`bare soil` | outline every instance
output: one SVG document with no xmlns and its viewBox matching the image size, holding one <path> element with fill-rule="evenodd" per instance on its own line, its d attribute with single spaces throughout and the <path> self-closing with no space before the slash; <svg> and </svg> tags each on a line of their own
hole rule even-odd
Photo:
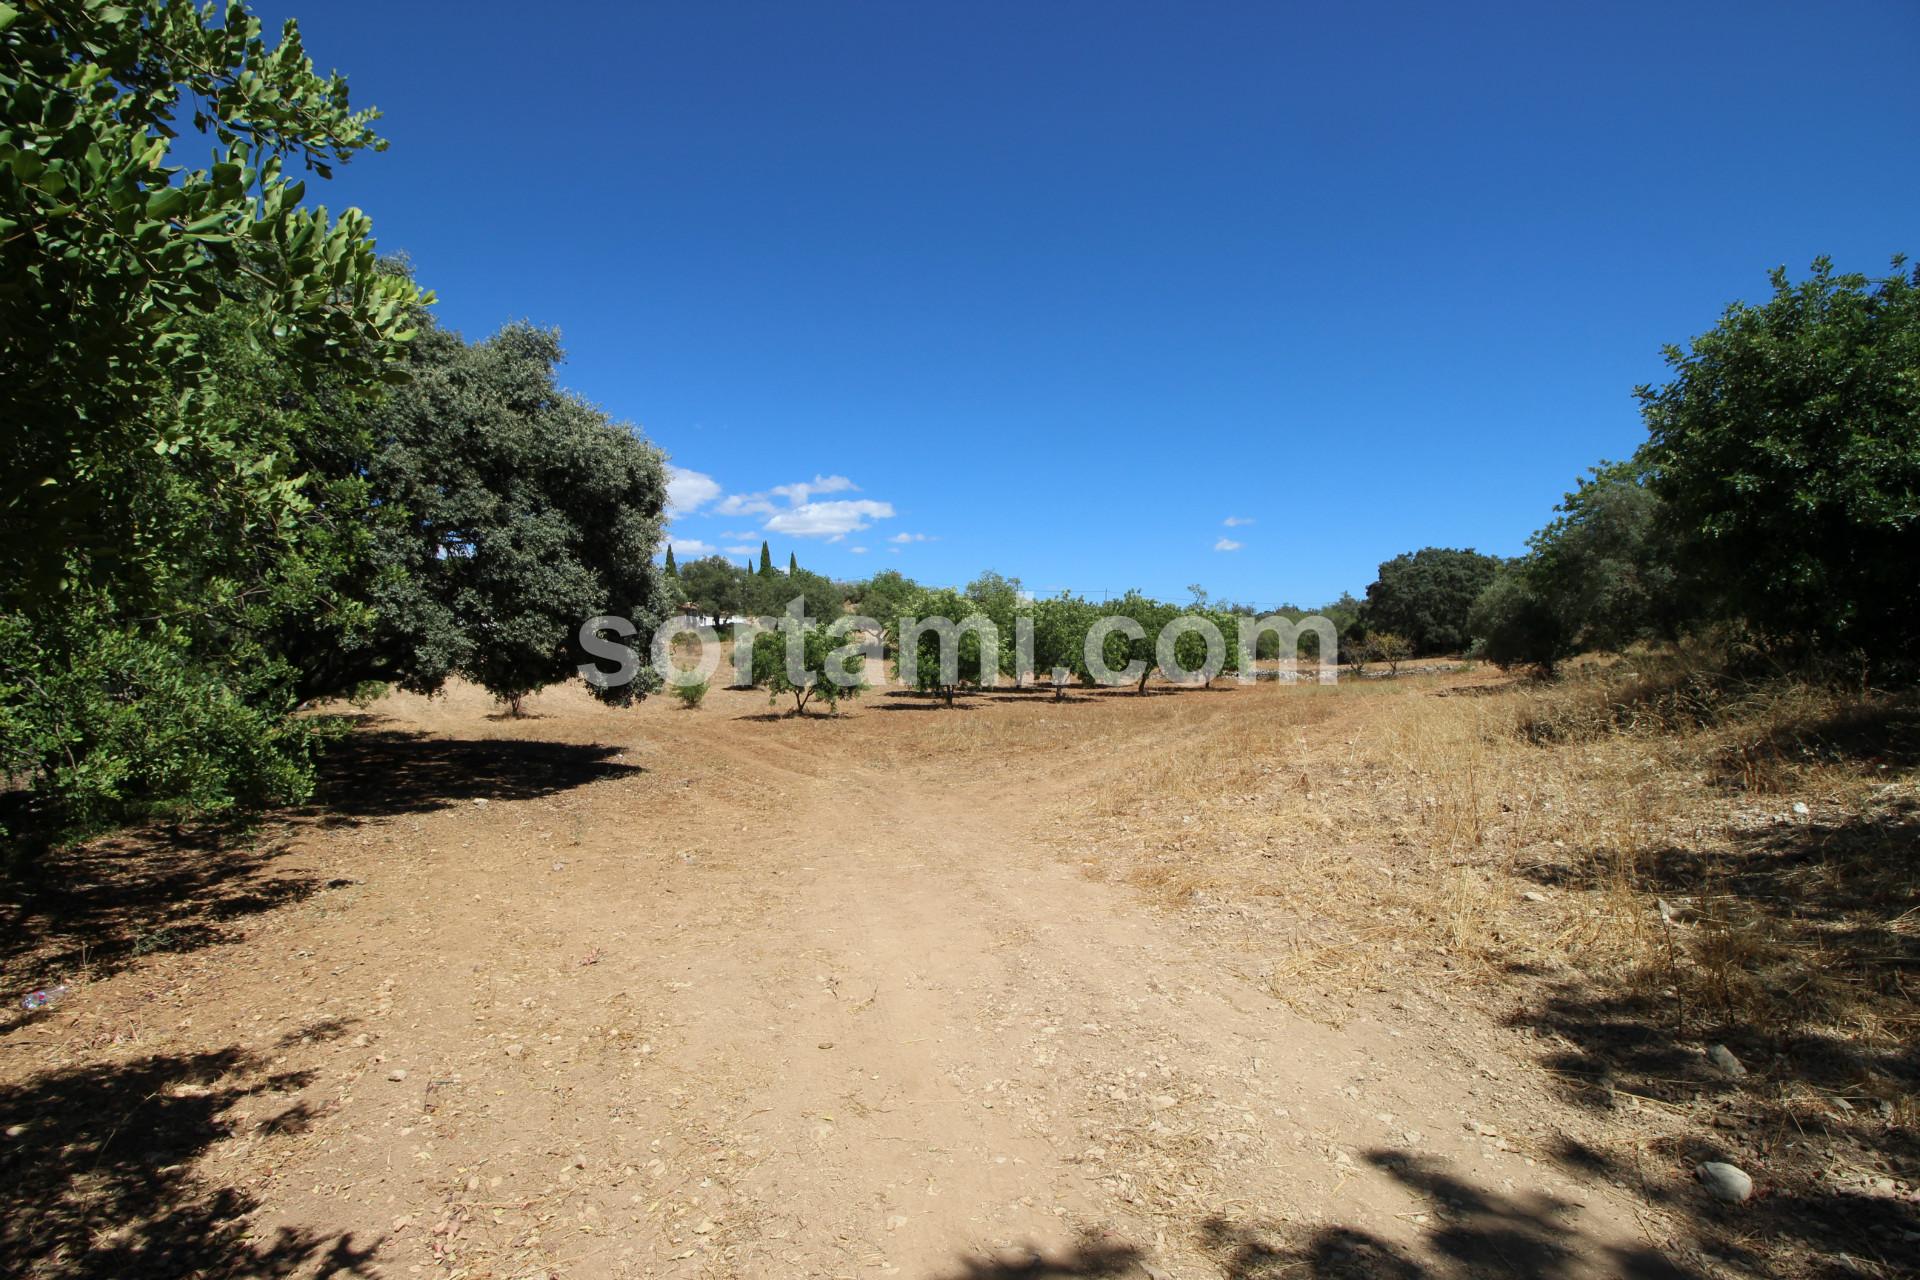
<svg viewBox="0 0 1920 1280">
<path fill-rule="evenodd" d="M 1621 1122 L 1572 1101 L 1548 1062 L 1553 1029 L 1519 1024 L 1419 927 L 1378 907 L 1364 972 L 1336 962 L 1374 898 L 1351 885 L 1394 880 L 1436 902 L 1459 892 L 1427 851 L 1301 818 L 1381 791 L 1326 770 L 1382 713 L 1380 700 L 1266 684 L 1074 697 L 1011 693 L 941 705 L 883 691 L 834 716 L 779 717 L 762 694 L 716 689 L 696 712 L 659 700 L 615 711 L 565 689 L 531 698 L 529 719 L 506 719 L 476 690 L 381 701 L 333 755 L 323 797 L 250 833 L 133 837 L 91 845 L 17 892 L 4 986 L 16 1014 L 0 1031 L 1 1269 L 32 1276 L 839 1277 L 1275 1277 L 1293 1275 L 1683 1275 L 1711 1268 L 1680 1219 L 1702 1212 L 1685 1160 L 1653 1153 L 1638 1170 L 1591 1158 Z M 1272 890 L 1257 910 L 1200 881 L 1169 886 L 1141 869 L 1181 840 L 1182 761 L 1229 735 L 1300 797 L 1297 811 L 1247 789 L 1230 825 L 1209 818 L 1209 855 L 1265 866 Z M 18 1015 L 20 993 L 65 976 L 74 989 L 48 1014 Z"/>
</svg>

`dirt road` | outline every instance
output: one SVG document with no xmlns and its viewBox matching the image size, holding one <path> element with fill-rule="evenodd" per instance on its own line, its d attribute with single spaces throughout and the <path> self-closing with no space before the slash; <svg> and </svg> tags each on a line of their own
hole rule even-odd
<svg viewBox="0 0 1920 1280">
<path fill-rule="evenodd" d="M 1102 752 L 1130 708 L 1006 697 L 947 712 L 883 695 L 837 720 L 771 720 L 763 696 L 717 691 L 702 710 L 607 711 L 568 691 L 534 700 L 535 719 L 502 720 L 470 690 L 440 700 L 388 699 L 341 759 L 328 799 L 191 897 L 211 933 L 116 962 L 52 1017 L 10 1029 L 3 1060 L 17 1144 L 42 1143 L 45 1211 L 8 1240 L 43 1274 L 178 1274 L 189 1267 L 300 1275 L 906 1277 L 1660 1274 L 1645 1212 L 1547 1155 L 1574 1142 L 1514 1037 L 1414 987 L 1354 1000 L 1338 1024 L 1304 1017 L 1253 976 L 1258 960 L 1096 875 L 1099 847 L 1070 856 L 1073 797 L 1156 762 Z M 1036 756 L 1011 761 L 963 748 L 989 717 L 1021 727 Z M 1281 701 L 1293 691 L 1263 687 L 1218 696 Z"/>
</svg>

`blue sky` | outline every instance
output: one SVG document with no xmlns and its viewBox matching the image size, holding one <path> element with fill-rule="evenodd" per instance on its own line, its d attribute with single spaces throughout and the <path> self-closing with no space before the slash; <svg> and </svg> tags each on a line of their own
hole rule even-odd
<svg viewBox="0 0 1920 1280">
<path fill-rule="evenodd" d="M 1915 4 L 1562 6 L 1046 4 L 445 5 L 311 1 L 259 6 L 268 20 L 298 15 L 315 61 L 348 73 L 357 103 L 379 105 L 392 150 L 356 161 L 315 195 L 369 210 L 383 248 L 410 254 L 448 324 L 477 339 L 520 317 L 563 330 L 567 385 L 643 431 L 688 472 L 672 534 L 680 548 L 758 546 L 838 577 L 889 567 L 950 584 L 992 567 L 1037 588 L 1182 596 L 1188 582 L 1252 603 L 1318 602 L 1367 585 L 1379 560 L 1430 543 L 1514 554 L 1586 465 L 1630 452 L 1642 435 L 1630 388 L 1661 376 L 1660 346 L 1709 328 L 1728 301 L 1764 295 L 1766 269 L 1830 253 L 1843 268 L 1881 273 L 1894 252 L 1918 252 L 1920 81 L 1905 64 L 1920 35 Z"/>
</svg>

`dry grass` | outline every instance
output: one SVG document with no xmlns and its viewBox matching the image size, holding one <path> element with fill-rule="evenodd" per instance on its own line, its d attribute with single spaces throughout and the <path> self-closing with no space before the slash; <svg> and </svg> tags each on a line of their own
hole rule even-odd
<svg viewBox="0 0 1920 1280">
<path fill-rule="evenodd" d="M 1680 1169 L 1710 1153 L 1759 1169 L 1781 1207 L 1771 1256 L 1815 1255 L 1871 1225 L 1851 1196 L 1909 1196 L 1920 1181 L 1920 1001 L 1920 785 L 1920 702 L 1786 679 L 1734 679 L 1718 654 L 1679 651 L 1580 666 L 1551 686 L 1481 672 L 1137 698 L 1114 694 L 1015 715 L 927 717 L 939 757 L 1017 774 L 1039 769 L 1080 779 L 1080 802 L 1050 834 L 1089 874 L 1134 885 L 1213 933 L 1296 1009 L 1336 1023 L 1371 990 L 1481 988 L 1484 1001 L 1518 1003 L 1510 1023 L 1562 1048 L 1547 1063 L 1572 1095 L 1607 1112 L 1624 1161 L 1637 1143 Z M 1730 1082 L 1705 1066 L 1704 1048 L 1728 1043 L 1752 1071 Z M 1636 1108 L 1632 1127 L 1621 1128 L 1620 1103 Z M 1908 1216 L 1873 1228 L 1897 1235 Z"/>
</svg>

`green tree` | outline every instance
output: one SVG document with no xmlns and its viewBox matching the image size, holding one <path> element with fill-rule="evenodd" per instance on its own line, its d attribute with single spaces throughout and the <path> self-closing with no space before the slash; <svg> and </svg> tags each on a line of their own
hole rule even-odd
<svg viewBox="0 0 1920 1280">
<path fill-rule="evenodd" d="M 407 513 L 404 527 L 381 550 L 411 585 L 405 608 L 382 608 L 383 626 L 359 661 L 392 654 L 402 663 L 423 652 L 446 653 L 449 666 L 517 708 L 525 694 L 571 675 L 585 660 L 576 632 L 587 618 L 610 613 L 630 620 L 647 646 L 668 604 L 653 556 L 659 542 L 666 491 L 663 457 L 629 429 L 556 386 L 554 372 L 563 355 L 555 332 L 516 323 L 484 343 L 469 345 L 450 332 L 428 327 L 417 340 L 409 365 L 413 376 L 372 415 L 379 447 L 368 471 L 382 501 Z M 404 684 L 431 688 L 445 671 L 402 667 Z M 645 683 L 605 691 L 621 701 L 647 689 Z"/>
<path fill-rule="evenodd" d="M 1417 656 L 1462 652 L 1472 640 L 1467 618 L 1475 602 L 1493 578 L 1500 560 L 1471 550 L 1431 547 L 1398 556 L 1380 565 L 1377 580 L 1367 588 L 1365 608 L 1366 629 L 1390 631 L 1408 638 Z"/>
<path fill-rule="evenodd" d="M 360 151 L 385 147 L 370 126 L 377 112 L 350 110 L 344 79 L 316 75 L 291 22 L 271 48 L 243 7 L 225 12 L 146 0 L 124 4 L 38 3 L 0 8 L 0 266 L 1 396 L 18 427 L 0 483 L 0 574 L 7 607 L 52 606 L 76 587 L 104 586 L 125 609 L 169 612 L 195 603 L 161 598 L 155 578 L 170 576 L 172 520 L 150 520 L 178 467 L 244 493 L 235 500 L 297 507 L 297 485 L 282 468 L 262 467 L 217 401 L 217 372 L 200 351 L 197 317 L 227 306 L 314 376 L 331 366 L 371 379 L 400 355 L 422 297 L 410 278 L 378 269 L 366 215 L 351 209 L 337 218 L 300 204 L 306 187 L 282 171 L 291 160 L 322 176 Z M 195 103 L 190 126 L 213 145 L 213 164 L 193 171 L 171 166 L 180 106 Z"/>
<path fill-rule="evenodd" d="M 788 572 L 790 576 L 796 574 L 799 568 L 797 561 L 797 553 L 790 551 L 789 566 Z"/>
<path fill-rule="evenodd" d="M 1189 610 L 1205 617 L 1219 630 L 1224 646 L 1224 658 L 1219 670 L 1209 675 L 1206 682 L 1208 688 L 1220 675 L 1232 675 L 1251 669 L 1250 657 L 1244 653 L 1239 636 L 1239 616 L 1223 609 Z M 1190 669 L 1194 665 L 1188 661 L 1191 646 L 1189 642 L 1189 651 L 1182 652 L 1182 663 Z"/>
<path fill-rule="evenodd" d="M 923 588 L 896 570 L 882 570 L 863 582 L 854 584 L 849 590 L 849 598 L 857 612 L 872 619 L 880 625 L 883 636 L 891 635 L 900 618 Z M 894 655 L 890 645 L 885 651 L 890 658 Z"/>
<path fill-rule="evenodd" d="M 1064 592 L 1059 595 L 1034 601 L 1029 609 L 1034 623 L 1033 658 L 1036 677 L 1052 683 L 1056 700 L 1062 699 L 1068 684 L 1086 683 L 1091 679 L 1085 657 L 1085 639 L 1099 613 L 1098 608 L 1082 598 Z"/>
<path fill-rule="evenodd" d="M 768 542 L 763 540 L 760 552 L 758 573 L 764 576 L 773 574 L 774 570 Z"/>
<path fill-rule="evenodd" d="M 999 653 L 995 657 L 996 669 L 1002 673 L 1011 673 L 1013 668 L 1016 619 L 1024 607 L 1021 579 L 1006 577 L 989 569 L 969 583 L 965 595 L 993 624 L 997 633 Z"/>
<path fill-rule="evenodd" d="M 1118 674 L 1136 661 L 1141 664 L 1137 678 L 1136 693 L 1144 695 L 1149 678 L 1158 670 L 1157 641 L 1160 631 L 1179 613 L 1175 607 L 1153 599 L 1138 590 L 1130 590 L 1123 596 L 1099 607 L 1099 615 L 1128 619 L 1137 624 L 1141 634 L 1136 637 L 1119 630 L 1109 632 L 1103 640 L 1103 654 L 1107 667 Z"/>
<path fill-rule="evenodd" d="M 931 631 L 919 631 L 909 640 L 902 636 L 901 625 L 905 617 L 917 621 L 944 619 L 959 625 L 977 617 L 991 626 L 991 620 L 973 600 L 950 588 L 921 589 L 905 606 L 901 616 L 886 620 L 888 648 L 895 653 L 901 679 L 918 691 L 940 693 L 950 706 L 961 686 L 984 687 L 995 679 L 1000 668 L 998 637 L 991 646 L 983 645 L 980 628 L 968 625 L 958 632 L 953 647 L 957 660 L 950 670 L 944 662 L 939 637 Z"/>
<path fill-rule="evenodd" d="M 680 576 L 688 602 L 715 625 L 748 612 L 747 591 L 748 577 L 741 568 L 722 556 L 712 555 L 692 561 L 681 569 Z"/>
<path fill-rule="evenodd" d="M 1364 602 L 1356 598 L 1349 592 L 1344 592 L 1338 599 L 1319 608 L 1316 612 L 1325 617 L 1333 624 L 1339 652 L 1326 657 L 1336 663 L 1347 660 L 1348 651 L 1365 639 L 1367 633 Z M 1320 659 L 1320 636 L 1315 632 L 1310 631 L 1304 634 L 1301 643 L 1301 656 Z"/>
<path fill-rule="evenodd" d="M 671 543 L 666 546 L 664 567 L 663 572 L 668 579 L 677 579 L 678 571 Z"/>
<path fill-rule="evenodd" d="M 835 665 L 852 677 L 861 675 L 865 659 L 856 653 L 835 657 L 843 642 L 829 627 L 788 620 L 781 628 L 756 632 L 752 642 L 752 669 L 754 685 L 768 688 L 770 702 L 784 695 L 794 698 L 793 715 L 804 714 L 809 703 L 817 699 L 836 712 L 842 698 L 856 698 L 866 687 L 864 680 L 843 687 L 828 675 Z M 790 635 L 797 637 L 797 642 L 790 642 Z"/>
<path fill-rule="evenodd" d="M 294 163 L 323 178 L 357 152 L 381 149 L 370 111 L 351 111 L 343 79 L 316 75 L 292 23 L 271 48 L 246 10 L 152 3 L 0 5 L 0 396 L 8 406 L 8 466 L 0 471 L 0 772 L 31 779 L 50 826 L 75 831 L 150 815 L 200 813 L 303 796 L 311 782 L 312 722 L 290 720 L 306 676 L 287 634 L 353 642 L 375 621 L 365 591 L 387 579 L 373 567 L 371 492 L 363 473 L 335 463 L 366 458 L 356 405 L 394 375 L 426 294 L 376 261 L 365 215 L 303 207 L 304 185 L 283 172 Z M 206 169 L 172 167 L 184 103 L 191 103 L 190 127 L 214 152 Z"/>
<path fill-rule="evenodd" d="M 1559 662 L 1573 650 L 1553 603 L 1541 589 L 1528 563 L 1520 561 L 1503 566 L 1476 601 L 1470 615 L 1469 627 L 1476 640 L 1472 652 L 1505 669 L 1531 665 L 1550 676 Z"/>
<path fill-rule="evenodd" d="M 1576 650 L 1620 649 L 1632 642 L 1655 636 L 1672 638 L 1684 616 L 1659 498 L 1642 483 L 1642 465 L 1630 462 L 1599 466 L 1562 500 L 1555 520 L 1532 537 L 1525 567 L 1536 591 L 1554 612 L 1561 631 Z"/>
<path fill-rule="evenodd" d="M 1665 385 L 1638 389 L 1650 437 L 1646 453 L 1650 490 L 1664 502 L 1666 519 L 1677 540 L 1675 561 L 1687 571 L 1683 591 L 1721 615 L 1746 620 L 1760 633 L 1800 642 L 1833 642 L 1862 650 L 1884 665 L 1911 662 L 1916 652 L 1912 602 L 1920 598 L 1920 306 L 1920 277 L 1899 257 L 1883 280 L 1836 272 L 1823 256 L 1797 284 L 1781 268 L 1771 273 L 1772 296 L 1760 305 L 1734 304 L 1711 331 L 1665 353 L 1672 377 Z"/>
<path fill-rule="evenodd" d="M 754 576 L 744 582 L 747 609 L 756 616 L 780 616 L 789 611 L 793 600 L 800 599 L 806 617 L 823 625 L 829 625 L 843 614 L 844 591 L 825 576 L 801 568 L 785 575 L 770 571 Z"/>
</svg>

